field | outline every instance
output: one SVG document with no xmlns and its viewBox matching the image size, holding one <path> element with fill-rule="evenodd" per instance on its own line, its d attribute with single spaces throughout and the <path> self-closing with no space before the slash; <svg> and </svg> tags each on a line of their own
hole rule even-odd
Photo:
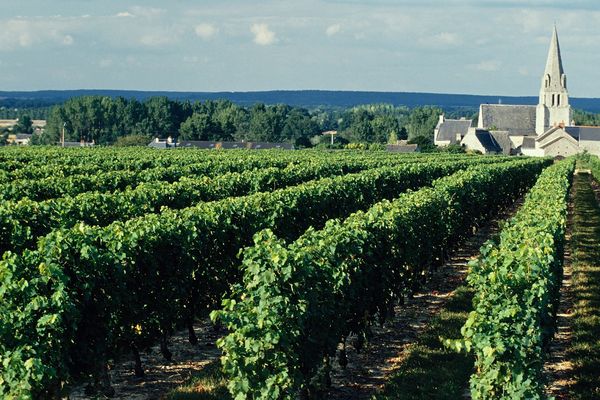
<svg viewBox="0 0 600 400">
<path fill-rule="evenodd" d="M 62 398 L 84 384 L 88 396 L 120 396 L 111 385 L 110 373 L 123 358 L 132 358 L 134 374 L 144 382 L 144 352 L 158 344 L 162 358 L 176 363 L 169 345 L 172 335 L 184 331 L 193 350 L 203 339 L 193 326 L 209 319 L 222 331 L 216 343 L 222 355 L 220 365 L 210 364 L 208 378 L 217 382 L 210 397 L 193 397 L 201 376 L 161 396 L 189 398 L 280 399 L 331 398 L 332 379 L 356 352 L 376 345 L 372 332 L 393 322 L 399 309 L 407 308 L 414 294 L 427 288 L 461 246 L 493 219 L 507 218 L 468 267 L 467 287 L 451 290 L 452 301 L 436 308 L 430 324 L 403 364 L 380 385 L 378 396 L 395 399 L 414 382 L 426 385 L 409 398 L 449 398 L 431 394 L 436 375 L 407 379 L 406 363 L 440 352 L 448 355 L 428 369 L 435 374 L 438 366 L 463 373 L 446 377 L 460 394 L 469 388 L 474 399 L 543 398 L 546 394 L 545 363 L 559 308 L 567 224 L 575 159 L 559 161 L 513 157 L 344 151 L 225 151 L 126 149 L 60 149 L 40 147 L 0 149 L 0 246 L 4 255 L 0 265 L 0 396 L 9 399 Z M 600 346 L 588 343 L 600 324 L 592 315 L 581 314 L 572 326 L 574 343 L 597 357 Z M 582 368 L 574 394 L 598 390 L 598 381 L 588 373 L 596 366 L 591 355 L 575 351 L 567 357 Z M 586 194 L 590 214 L 597 211 L 588 175 L 575 192 Z M 596 271 L 592 254 L 575 266 L 585 274 Z M 588 157 L 577 162 L 598 175 L 599 162 Z M 598 280 L 580 278 L 577 284 L 600 290 Z M 597 240 L 598 226 L 588 228 L 589 240 Z M 597 298 L 581 304 L 582 311 L 596 306 Z"/>
</svg>

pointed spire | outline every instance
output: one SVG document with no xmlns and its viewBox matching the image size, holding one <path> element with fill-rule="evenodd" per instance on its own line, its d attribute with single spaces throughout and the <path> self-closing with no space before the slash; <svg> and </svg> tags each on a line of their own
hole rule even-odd
<svg viewBox="0 0 600 400">
<path fill-rule="evenodd" d="M 548 55 L 545 72 L 545 75 L 550 75 L 552 81 L 559 82 L 561 77 L 564 73 L 561 56 L 559 43 L 557 30 L 555 24 L 554 28 L 549 50 Z"/>
</svg>

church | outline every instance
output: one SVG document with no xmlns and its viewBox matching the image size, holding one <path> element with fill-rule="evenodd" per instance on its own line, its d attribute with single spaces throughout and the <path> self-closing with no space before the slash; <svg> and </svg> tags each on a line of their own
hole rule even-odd
<svg viewBox="0 0 600 400">
<path fill-rule="evenodd" d="M 567 87 L 567 78 L 563 68 L 557 31 L 554 27 L 545 69 L 542 79 L 538 105 L 528 105 L 481 104 L 479 110 L 477 126 L 472 126 L 471 120 L 463 119 L 458 120 L 446 119 L 441 115 L 434 132 L 434 143 L 439 146 L 459 144 L 467 149 L 479 151 L 483 153 L 537 156 L 568 156 L 586 151 L 592 154 L 600 155 L 600 127 L 576 126 L 573 120 Z"/>
</svg>

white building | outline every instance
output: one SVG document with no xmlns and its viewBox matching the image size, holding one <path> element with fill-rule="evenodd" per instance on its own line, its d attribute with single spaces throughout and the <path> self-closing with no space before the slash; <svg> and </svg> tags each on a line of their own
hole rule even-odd
<svg viewBox="0 0 600 400">
<path fill-rule="evenodd" d="M 459 143 L 467 148 L 487 153 L 520 154 L 535 156 L 566 156 L 585 151 L 600 156 L 600 127 L 586 127 L 574 126 L 567 87 L 567 78 L 563 67 L 557 31 L 555 26 L 552 36 L 544 73 L 542 77 L 538 106 L 520 105 L 486 104 L 480 106 L 477 127 L 463 125 L 456 132 L 457 120 L 444 120 L 442 116 L 434 133 L 436 145 L 445 145 Z M 456 138 L 448 141 L 450 130 Z"/>
</svg>

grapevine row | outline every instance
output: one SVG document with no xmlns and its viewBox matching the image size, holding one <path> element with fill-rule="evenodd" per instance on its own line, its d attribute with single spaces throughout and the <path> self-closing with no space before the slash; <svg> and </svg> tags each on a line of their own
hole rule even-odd
<svg viewBox="0 0 600 400">
<path fill-rule="evenodd" d="M 554 330 L 554 321 L 562 278 L 563 253 L 567 212 L 567 203 L 574 166 L 574 160 L 566 160 L 545 170 L 527 197 L 521 209 L 503 228 L 498 239 L 488 242 L 482 247 L 480 258 L 471 264 L 468 282 L 475 289 L 474 308 L 463 328 L 464 340 L 456 343 L 458 347 L 473 351 L 476 356 L 475 373 L 471 379 L 471 394 L 473 399 L 512 399 L 517 398 L 544 399 L 542 372 L 544 349 Z"/>
<path fill-rule="evenodd" d="M 183 178 L 175 182 L 152 182 L 141 184 L 134 188 L 112 193 L 90 192 L 38 202 L 26 199 L 16 202 L 8 201 L 0 203 L 0 252 L 11 250 L 18 253 L 23 247 L 30 247 L 35 243 L 35 239 L 48 233 L 52 230 L 61 227 L 69 228 L 80 222 L 92 225 L 105 226 L 117 220 L 123 221 L 149 213 L 159 212 L 163 207 L 178 209 L 189 207 L 198 202 L 211 201 L 263 191 L 270 191 L 304 182 L 308 180 L 356 172 L 372 165 L 371 163 L 353 162 L 342 163 L 324 162 L 322 163 L 291 165 L 284 169 L 268 168 L 237 173 L 228 173 L 211 178 Z M 460 168 L 485 161 L 476 157 L 448 163 Z"/>
<path fill-rule="evenodd" d="M 221 200 L 178 211 L 166 210 L 160 214 L 150 214 L 124 222 L 116 222 L 104 228 L 79 225 L 71 229 L 59 229 L 40 239 L 36 251 L 24 251 L 21 255 L 6 253 L 0 264 L 0 348 L 1 356 L 0 394 L 19 398 L 58 397 L 65 379 L 89 372 L 102 377 L 107 358 L 125 348 L 137 351 L 167 335 L 176 326 L 188 323 L 196 316 L 205 315 L 239 277 L 236 255 L 239 249 L 251 243 L 253 234 L 264 228 L 272 228 L 282 237 L 293 239 L 310 226 L 321 227 L 327 219 L 342 217 L 383 199 L 396 197 L 402 191 L 423 186 L 460 168 L 460 163 L 439 165 L 410 163 L 392 168 L 382 168 L 353 175 L 324 179 L 272 192 Z"/>
<path fill-rule="evenodd" d="M 247 161 L 251 160 L 262 161 L 266 159 L 273 158 L 291 163 L 298 163 L 317 160 L 338 160 L 342 159 L 367 160 L 402 159 L 402 161 L 419 160 L 425 160 L 432 155 L 398 155 L 386 153 L 373 153 L 369 154 L 342 152 L 331 154 L 307 151 L 297 152 L 264 151 L 259 153 L 246 151 L 229 152 L 217 151 L 190 151 L 184 150 L 161 152 L 151 149 L 118 150 L 98 149 L 93 152 L 86 152 L 84 148 L 72 153 L 63 150 L 55 153 L 54 149 L 48 148 L 20 150 L 18 153 L 5 150 L 0 154 L 0 170 L 8 173 L 0 176 L 0 183 L 12 179 L 19 179 L 36 178 L 58 174 L 66 176 L 74 174 L 83 174 L 98 170 L 118 170 L 122 169 L 137 170 L 160 167 L 180 166 L 209 161 L 218 161 L 235 159 Z M 452 155 L 437 155 L 438 158 L 456 158 L 462 156 Z M 23 152 L 30 153 L 28 157 L 23 157 Z"/>
<path fill-rule="evenodd" d="M 134 188 L 112 193 L 90 192 L 38 202 L 27 199 L 16 202 L 8 201 L 0 204 L 0 253 L 9 250 L 17 253 L 24 247 L 30 247 L 36 239 L 59 227 L 69 228 L 81 222 L 91 225 L 105 226 L 117 220 L 123 221 L 149 213 L 157 213 L 164 207 L 175 209 L 182 209 L 204 201 L 211 201 L 263 191 L 270 191 L 304 182 L 309 180 L 359 171 L 362 166 L 358 163 L 347 164 L 321 163 L 308 165 L 304 164 L 298 165 L 293 164 L 283 169 L 273 167 L 250 171 L 226 173 L 215 177 L 183 178 L 175 182 L 153 182 L 143 183 Z"/>
<path fill-rule="evenodd" d="M 67 161 L 58 159 L 56 163 L 52 162 L 34 161 L 27 163 L 20 163 L 13 161 L 0 163 L 0 185 L 22 180 L 37 180 L 51 177 L 55 179 L 73 177 L 73 179 L 85 179 L 86 175 L 99 173 L 120 171 L 139 172 L 150 169 L 158 170 L 163 169 L 175 169 L 201 163 L 222 165 L 223 164 L 242 164 L 245 169 L 259 168 L 319 162 L 359 162 L 382 166 L 394 163 L 415 162 L 427 162 L 431 156 L 423 156 L 402 157 L 386 154 L 370 157 L 345 153 L 335 154 L 325 158 L 321 153 L 300 152 L 289 154 L 262 154 L 262 158 L 247 152 L 228 153 L 224 155 L 215 156 L 210 153 L 201 153 L 203 156 L 185 157 L 185 151 L 177 153 L 184 155 L 177 158 L 168 158 L 156 156 L 155 150 L 155 158 L 151 159 L 147 157 L 134 158 L 122 156 L 114 159 L 110 157 L 106 158 L 91 157 L 74 159 L 72 165 Z M 458 160 L 466 157 L 462 156 L 450 155 L 452 156 L 437 156 L 436 161 Z M 493 157 L 497 160 L 503 157 Z"/>
<path fill-rule="evenodd" d="M 392 202 L 382 201 L 365 212 L 357 212 L 344 221 L 330 220 L 322 230 L 311 229 L 290 245 L 267 229 L 254 237 L 255 246 L 244 250 L 243 271 L 243 284 L 237 285 L 231 298 L 223 301 L 224 309 L 213 313 L 212 317 L 225 324 L 230 333 L 217 344 L 224 350 L 223 365 L 229 380 L 228 387 L 234 398 L 273 399 L 296 399 L 299 391 L 305 399 L 319 383 L 327 382 L 331 357 L 351 333 L 362 339 L 371 324 L 376 321 L 384 321 L 390 314 L 396 301 L 408 293 L 445 249 L 453 246 L 480 221 L 513 200 L 531 186 L 542 169 L 548 164 L 548 160 L 527 160 L 489 166 L 479 166 L 436 181 L 433 187 L 402 195 Z M 345 354 L 343 349 L 340 362 L 344 362 Z"/>
<path fill-rule="evenodd" d="M 37 201 L 66 196 L 72 196 L 90 191 L 108 192 L 118 190 L 123 190 L 127 187 L 136 187 L 139 183 L 161 181 L 174 182 L 185 176 L 214 176 L 229 172 L 242 172 L 248 170 L 272 167 L 283 168 L 291 164 L 297 164 L 286 157 L 265 157 L 261 158 L 247 157 L 237 158 L 233 156 L 215 160 L 207 160 L 197 163 L 164 167 L 156 167 L 138 170 L 128 168 L 116 171 L 110 171 L 93 174 L 84 174 L 64 176 L 54 175 L 50 167 L 43 167 L 50 174 L 44 178 L 26 179 L 11 181 L 0 184 L 0 199 L 9 200 L 19 200 L 26 197 L 32 200 Z M 351 158 L 343 158 L 338 162 L 345 163 L 360 163 L 366 168 L 370 168 L 407 162 L 421 162 L 420 158 L 414 158 L 410 161 L 396 158 L 381 157 L 373 159 L 356 160 Z M 473 157 L 450 157 L 448 159 L 465 159 Z M 488 162 L 499 161 L 495 158 L 488 158 Z M 306 161 L 299 164 L 311 162 Z"/>
</svg>

